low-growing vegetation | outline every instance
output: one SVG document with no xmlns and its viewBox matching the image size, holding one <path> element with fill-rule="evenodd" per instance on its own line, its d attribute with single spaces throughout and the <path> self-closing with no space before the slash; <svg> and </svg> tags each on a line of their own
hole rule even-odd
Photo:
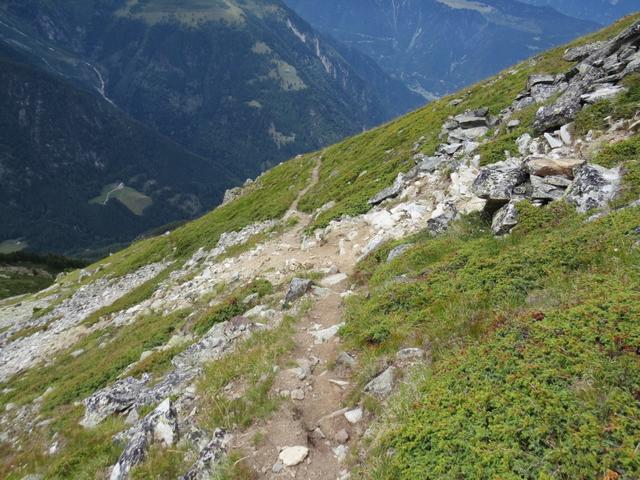
<svg viewBox="0 0 640 480">
<path fill-rule="evenodd" d="M 523 204 L 520 210 L 521 226 L 507 239 L 495 239 L 476 220 L 467 219 L 444 238 L 415 237 L 415 246 L 391 264 L 384 263 L 386 248 L 363 263 L 361 277 L 368 280 L 371 298 L 354 298 L 349 307 L 343 337 L 362 352 L 366 362 L 375 364 L 381 356 L 408 345 L 431 346 L 435 365 L 419 373 L 416 389 L 407 389 L 395 399 L 387 428 L 379 435 L 371 463 L 360 472 L 362 478 L 388 479 L 449 478 L 603 478 L 609 469 L 625 478 L 635 478 L 640 472 L 636 449 L 640 425 L 637 395 L 640 367 L 638 355 L 640 327 L 635 320 L 640 312 L 638 208 L 625 209 L 590 223 L 561 203 L 543 210 Z"/>
</svg>

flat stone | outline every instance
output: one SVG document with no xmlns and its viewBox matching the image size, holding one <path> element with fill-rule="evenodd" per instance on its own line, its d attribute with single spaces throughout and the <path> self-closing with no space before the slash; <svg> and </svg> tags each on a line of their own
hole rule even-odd
<svg viewBox="0 0 640 480">
<path fill-rule="evenodd" d="M 351 410 L 348 411 L 344 413 L 344 416 L 349 423 L 352 424 L 356 424 L 358 423 L 362 420 L 363 416 L 363 412 L 362 408 L 358 407 L 358 408 Z"/>
<path fill-rule="evenodd" d="M 559 133 L 560 137 L 565 145 L 569 145 L 568 146 L 573 144 L 573 139 L 571 131 L 573 124 L 566 124 L 561 127 Z"/>
<path fill-rule="evenodd" d="M 558 200 L 563 197 L 566 187 L 561 187 L 547 182 L 546 178 L 531 175 L 530 179 L 532 188 L 531 198 L 537 200 Z"/>
<path fill-rule="evenodd" d="M 327 328 L 316 331 L 309 332 L 315 338 L 314 343 L 319 344 L 325 343 L 331 339 L 336 336 L 339 330 L 345 323 L 341 323 Z"/>
<path fill-rule="evenodd" d="M 519 161 L 512 159 L 490 165 L 482 169 L 473 184 L 472 189 L 475 195 L 483 199 L 501 202 L 508 202 L 514 195 L 514 189 L 526 181 L 528 176 L 526 172 Z"/>
<path fill-rule="evenodd" d="M 282 450 L 279 455 L 279 459 L 285 467 L 290 467 L 295 466 L 303 462 L 307 457 L 309 453 L 309 448 L 302 446 L 293 446 L 291 447 L 287 447 Z"/>
<path fill-rule="evenodd" d="M 334 275 L 331 275 L 325 278 L 320 282 L 323 287 L 332 287 L 337 285 L 343 282 L 348 279 L 348 275 L 344 273 L 338 273 Z"/>
<path fill-rule="evenodd" d="M 487 127 L 487 121 L 484 116 L 479 116 L 467 114 L 463 114 L 455 117 L 455 119 L 463 130 L 479 127 Z"/>
<path fill-rule="evenodd" d="M 602 100 L 607 100 L 611 99 L 615 97 L 627 89 L 623 87 L 618 85 L 605 86 L 607 87 L 600 88 L 590 93 L 584 94 L 580 97 L 583 103 L 592 104 Z"/>
<path fill-rule="evenodd" d="M 559 148 L 563 146 L 563 142 L 552 135 L 548 133 L 545 133 L 544 136 L 547 142 L 552 149 Z"/>
<path fill-rule="evenodd" d="M 556 79 L 554 75 L 546 74 L 535 74 L 530 76 L 528 80 L 527 89 L 529 90 L 536 85 L 543 84 L 554 84 Z"/>
<path fill-rule="evenodd" d="M 396 354 L 396 359 L 403 361 L 421 360 L 421 359 L 425 358 L 426 354 L 425 350 L 418 348 L 407 348 L 399 350 Z"/>
<path fill-rule="evenodd" d="M 525 160 L 525 169 L 532 175 L 541 177 L 552 176 L 563 176 L 569 178 L 573 178 L 575 168 L 583 164 L 584 160 L 576 158 L 566 158 L 556 159 L 546 156 L 533 156 Z"/>
<path fill-rule="evenodd" d="M 514 120 L 510 120 L 507 124 L 507 128 L 512 129 L 516 128 L 521 125 L 521 121 L 516 119 L 512 119 Z"/>
</svg>

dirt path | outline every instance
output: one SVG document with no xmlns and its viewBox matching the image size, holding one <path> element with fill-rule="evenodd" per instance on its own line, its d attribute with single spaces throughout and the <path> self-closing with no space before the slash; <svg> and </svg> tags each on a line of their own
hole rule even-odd
<svg viewBox="0 0 640 480">
<path fill-rule="evenodd" d="M 301 199 L 318 183 L 319 179 L 320 170 L 322 165 L 322 157 L 321 155 L 316 158 L 316 164 L 312 172 L 311 179 L 307 186 L 302 190 L 300 191 L 298 195 L 285 214 L 284 217 L 285 220 L 289 218 L 293 215 L 304 216 L 306 219 L 307 215 L 302 213 L 298 211 L 298 206 Z"/>
<path fill-rule="evenodd" d="M 244 461 L 262 479 L 292 478 L 305 479 L 339 479 L 343 469 L 340 458 L 346 450 L 341 444 L 349 442 L 343 438 L 338 441 L 339 431 L 344 438 L 346 431 L 350 439 L 360 435 L 340 411 L 350 387 L 349 369 L 332 369 L 335 359 L 341 351 L 339 339 L 336 334 L 322 343 L 312 334 L 333 327 L 336 331 L 343 314 L 343 299 L 341 295 L 348 289 L 347 279 L 330 275 L 326 284 L 314 293 L 315 300 L 312 308 L 296 325 L 294 334 L 295 348 L 282 362 L 271 395 L 280 395 L 286 398 L 279 410 L 269 418 L 236 435 L 232 448 L 240 450 L 248 457 Z M 304 229 L 311 220 L 310 216 L 297 211 L 298 202 L 319 180 L 321 158 L 318 159 L 309 183 L 300 193 L 289 209 L 285 218 L 296 214 L 302 221 L 296 228 L 284 234 L 275 244 L 288 243 L 297 247 L 286 256 L 302 263 L 309 261 L 316 265 L 335 265 L 342 274 L 350 275 L 357 260 L 353 255 L 341 255 L 334 241 L 321 244 L 307 251 L 301 251 L 299 247 Z M 285 467 L 279 460 L 279 453 L 284 448 L 295 446 L 307 447 L 309 452 L 305 460 L 296 466 Z M 266 246 L 267 260 L 261 267 L 268 268 L 270 263 L 277 262 L 277 252 Z"/>
</svg>

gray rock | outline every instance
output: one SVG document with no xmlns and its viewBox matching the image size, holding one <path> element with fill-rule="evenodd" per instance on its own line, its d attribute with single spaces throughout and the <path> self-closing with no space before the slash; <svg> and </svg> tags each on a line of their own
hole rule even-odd
<svg viewBox="0 0 640 480">
<path fill-rule="evenodd" d="M 396 381 L 396 367 L 390 366 L 383 372 L 368 383 L 365 387 L 365 392 L 366 392 L 378 397 L 387 397 L 392 391 Z"/>
<path fill-rule="evenodd" d="M 285 305 L 289 304 L 300 298 L 308 292 L 312 285 L 312 281 L 308 279 L 294 278 L 291 283 L 285 297 L 284 301 Z"/>
<path fill-rule="evenodd" d="M 566 89 L 568 85 L 566 82 L 556 84 L 539 84 L 534 86 L 531 90 L 531 96 L 535 102 L 535 103 L 540 104 L 545 102 L 557 93 Z"/>
<path fill-rule="evenodd" d="M 521 125 L 521 121 L 516 119 L 512 119 L 514 120 L 510 120 L 507 124 L 507 128 L 509 129 L 513 129 L 516 128 Z"/>
<path fill-rule="evenodd" d="M 525 133 L 519 137 L 518 138 L 516 142 L 517 144 L 519 153 L 523 156 L 527 153 L 529 145 L 531 144 L 532 138 L 530 134 L 529 133 Z"/>
<path fill-rule="evenodd" d="M 582 102 L 589 104 L 593 104 L 603 100 L 607 100 L 611 99 L 615 97 L 627 89 L 623 87 L 618 85 L 607 85 L 599 88 L 592 92 L 581 95 Z"/>
<path fill-rule="evenodd" d="M 520 162 L 513 159 L 504 161 L 493 164 L 482 169 L 473 184 L 472 190 L 475 195 L 483 199 L 500 202 L 507 202 L 514 197 L 514 189 L 528 180 L 528 174 L 523 168 Z"/>
<path fill-rule="evenodd" d="M 532 188 L 531 198 L 537 200 L 558 200 L 563 197 L 567 186 L 561 187 L 557 185 L 547 182 L 547 178 L 555 178 L 553 177 L 546 177 L 546 178 L 535 176 L 530 177 Z"/>
<path fill-rule="evenodd" d="M 387 257 L 387 262 L 390 262 L 397 258 L 401 256 L 408 250 L 412 247 L 412 244 L 404 244 L 396 247 L 392 249 L 389 253 Z"/>
<path fill-rule="evenodd" d="M 403 188 L 405 179 L 403 174 L 401 172 L 397 177 L 392 186 L 384 189 L 377 194 L 367 202 L 371 205 L 377 205 L 390 198 L 394 198 L 400 194 Z"/>
<path fill-rule="evenodd" d="M 594 42 L 572 48 L 566 50 L 563 58 L 567 61 L 571 62 L 584 60 L 595 52 L 603 48 L 606 42 Z"/>
<path fill-rule="evenodd" d="M 457 152 L 463 147 L 463 143 L 455 143 L 453 144 L 444 144 L 441 149 L 442 151 L 448 155 L 453 155 Z"/>
<path fill-rule="evenodd" d="M 425 350 L 418 348 L 407 348 L 399 350 L 396 354 L 396 359 L 403 362 L 417 360 L 421 360 L 425 358 L 426 354 Z"/>
<path fill-rule="evenodd" d="M 124 480 L 128 478 L 130 470 L 143 461 L 152 443 L 160 443 L 167 447 L 171 446 L 178 440 L 178 421 L 176 411 L 170 399 L 166 399 L 153 411 L 147 415 L 141 423 L 133 427 L 121 436 L 126 439 L 126 445 L 111 473 L 110 480 Z"/>
<path fill-rule="evenodd" d="M 353 368 L 355 367 L 357 363 L 355 358 L 353 356 L 346 352 L 341 352 L 336 359 L 336 365 L 352 369 Z"/>
<path fill-rule="evenodd" d="M 126 412 L 129 408 L 135 404 L 144 389 L 149 377 L 145 375 L 140 380 L 130 377 L 118 381 L 112 385 L 96 392 L 92 395 L 84 400 L 85 412 L 84 417 L 79 423 L 86 428 L 90 428 L 96 426 L 109 416 L 113 414 Z"/>
<path fill-rule="evenodd" d="M 435 171 L 435 170 L 446 160 L 442 157 L 437 156 L 429 157 L 422 155 L 420 158 L 418 165 L 418 169 L 422 172 L 431 173 Z"/>
<path fill-rule="evenodd" d="M 279 459 L 285 467 L 290 467 L 295 466 L 303 462 L 307 457 L 309 453 L 309 448 L 302 446 L 292 446 L 283 448 L 279 455 Z"/>
<path fill-rule="evenodd" d="M 573 125 L 571 124 L 566 124 L 561 127 L 559 133 L 560 137 L 565 145 L 569 145 L 568 146 L 573 144 L 573 137 L 571 132 L 572 130 Z"/>
<path fill-rule="evenodd" d="M 227 452 L 232 436 L 222 429 L 216 429 L 214 433 L 213 438 L 200 452 L 198 459 L 187 473 L 181 476 L 179 480 L 205 480 L 211 478 L 210 473 L 214 466 L 219 463 Z"/>
<path fill-rule="evenodd" d="M 598 165 L 590 164 L 585 164 L 576 169 L 574 181 L 565 194 L 568 202 L 574 205 L 579 212 L 586 212 L 592 209 L 606 207 L 609 201 L 613 200 L 619 191 L 621 177 L 620 168 L 611 169 L 607 169 Z"/>
<path fill-rule="evenodd" d="M 564 145 L 562 141 L 548 133 L 545 133 L 544 136 L 549 146 L 553 149 L 562 147 Z"/>
<path fill-rule="evenodd" d="M 528 77 L 527 89 L 530 90 L 535 86 L 541 84 L 551 85 L 555 83 L 555 76 L 547 74 L 535 74 Z"/>
<path fill-rule="evenodd" d="M 452 222 L 457 218 L 459 213 L 453 203 L 446 203 L 434 212 L 434 216 L 427 221 L 427 229 L 431 235 L 439 235 L 445 232 L 448 228 L 451 222 Z M 439 209 L 441 213 L 437 213 Z"/>
<path fill-rule="evenodd" d="M 359 407 L 352 410 L 350 410 L 344 413 L 344 416 L 349 423 L 352 424 L 356 424 L 360 422 L 362 420 L 363 416 L 363 409 Z"/>
<path fill-rule="evenodd" d="M 465 130 L 474 128 L 479 127 L 487 127 L 487 119 L 483 116 L 479 116 L 468 114 L 464 114 L 455 117 L 455 121 L 456 121 L 461 129 Z"/>
<path fill-rule="evenodd" d="M 516 206 L 519 201 L 512 200 L 497 211 L 494 215 L 492 222 L 492 230 L 494 234 L 500 236 L 508 233 L 518 224 L 518 214 Z"/>
</svg>

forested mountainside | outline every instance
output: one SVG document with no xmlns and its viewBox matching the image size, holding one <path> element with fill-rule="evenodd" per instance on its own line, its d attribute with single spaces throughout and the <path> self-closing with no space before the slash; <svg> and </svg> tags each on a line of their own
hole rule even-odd
<svg viewBox="0 0 640 480">
<path fill-rule="evenodd" d="M 169 233 L 145 239 L 90 266 L 61 276 L 45 291 L 0 301 L 0 477 L 12 479 L 108 478 L 112 480 L 159 478 L 399 480 L 458 478 L 635 480 L 640 477 L 638 442 L 640 435 L 640 233 L 640 15 L 631 16 L 587 37 L 533 57 L 494 76 L 375 129 L 277 165 L 238 191 L 223 205 Z"/>
<path fill-rule="evenodd" d="M 327 0 L 320 2 L 312 0 L 287 0 L 288 5 L 314 26 L 373 58 L 386 72 L 403 81 L 413 90 L 430 99 L 458 90 L 536 53 L 577 37 L 595 29 L 595 24 L 566 16 L 550 9 L 527 5 L 515 0 L 485 0 L 478 2 L 451 0 Z"/>
<path fill-rule="evenodd" d="M 2 132 L 0 139 L 0 218 L 2 240 L 19 239 L 23 248 L 45 251 L 73 252 L 83 256 L 85 248 L 117 248 L 144 232 L 179 219 L 192 218 L 219 203 L 227 186 L 240 180 L 223 167 L 187 151 L 179 145 L 132 119 L 105 99 L 31 65 L 19 51 L 0 45 L 0 124 Z"/>
<path fill-rule="evenodd" d="M 4 36 L 31 49 L 31 38 L 67 52 L 75 58 L 69 61 L 81 69 L 75 76 L 87 80 L 86 63 L 94 67 L 101 78 L 91 80 L 114 103 L 143 123 L 243 178 L 254 177 L 265 169 L 300 152 L 312 150 L 380 123 L 419 105 L 421 100 L 399 82 L 393 81 L 361 55 L 349 54 L 357 67 L 353 67 L 340 53 L 341 46 L 319 34 L 278 0 L 216 1 L 182 0 L 174 3 L 157 0 L 96 0 L 81 2 L 53 2 L 42 0 L 4 0 L 0 12 L 5 18 Z"/>
<path fill-rule="evenodd" d="M 525 3 L 540 6 L 549 6 L 562 13 L 573 17 L 594 22 L 603 25 L 613 22 L 623 16 L 640 10 L 640 4 L 634 0 L 521 0 Z"/>
</svg>

